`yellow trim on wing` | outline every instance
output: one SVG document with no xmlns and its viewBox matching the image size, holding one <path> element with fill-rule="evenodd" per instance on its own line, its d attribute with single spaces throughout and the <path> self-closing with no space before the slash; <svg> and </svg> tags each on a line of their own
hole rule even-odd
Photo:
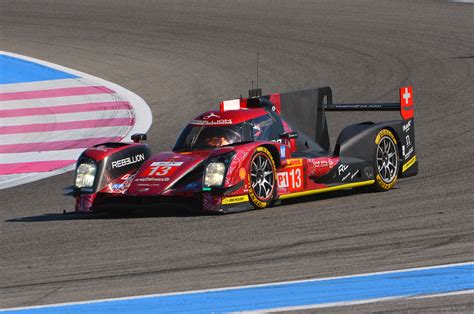
<svg viewBox="0 0 474 314">
<path fill-rule="evenodd" d="M 353 188 L 363 186 L 370 185 L 375 183 L 375 180 L 367 180 L 369 181 L 364 181 L 360 182 L 344 184 L 330 187 L 313 190 L 288 194 L 282 195 L 281 194 L 280 199 L 286 199 L 305 196 L 315 194 L 333 191 L 345 189 L 349 188 Z"/>
<path fill-rule="evenodd" d="M 402 172 L 404 172 L 414 164 L 416 160 L 416 156 L 413 156 L 408 162 L 403 165 Z"/>
</svg>

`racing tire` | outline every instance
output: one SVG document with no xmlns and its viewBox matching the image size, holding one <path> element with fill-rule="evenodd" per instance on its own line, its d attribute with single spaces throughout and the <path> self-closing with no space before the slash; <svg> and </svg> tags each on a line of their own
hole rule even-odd
<svg viewBox="0 0 474 314">
<path fill-rule="evenodd" d="M 377 135 L 375 141 L 375 160 L 374 164 L 375 178 L 375 182 L 372 188 L 373 191 L 382 192 L 390 190 L 393 187 L 397 180 L 400 164 L 398 156 L 399 155 L 397 143 L 395 136 L 389 129 L 382 129 Z"/>
<path fill-rule="evenodd" d="M 255 209 L 262 209 L 271 206 L 276 196 L 276 168 L 274 159 L 268 149 L 264 147 L 257 147 L 251 159 L 248 172 L 249 201 L 253 205 Z"/>
</svg>

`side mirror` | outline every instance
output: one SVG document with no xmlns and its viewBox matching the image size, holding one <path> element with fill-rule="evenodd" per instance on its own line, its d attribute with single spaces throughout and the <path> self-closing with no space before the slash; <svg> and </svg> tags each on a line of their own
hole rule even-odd
<svg viewBox="0 0 474 314">
<path fill-rule="evenodd" d="M 280 133 L 280 138 L 283 139 L 293 139 L 298 138 L 298 132 L 286 132 L 281 134 Z"/>
<path fill-rule="evenodd" d="M 131 137 L 132 141 L 136 143 L 138 143 L 143 140 L 147 140 L 147 135 L 142 133 L 136 133 L 138 134 L 133 134 Z"/>
</svg>

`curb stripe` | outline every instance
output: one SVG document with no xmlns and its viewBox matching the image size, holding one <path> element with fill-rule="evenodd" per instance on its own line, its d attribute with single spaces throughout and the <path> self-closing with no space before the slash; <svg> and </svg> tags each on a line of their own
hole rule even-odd
<svg viewBox="0 0 474 314">
<path fill-rule="evenodd" d="M 31 143 L 10 144 L 4 145 L 0 145 L 0 154 L 13 153 L 35 152 L 52 151 L 56 151 L 73 149 L 80 148 L 86 148 L 98 144 L 108 142 L 119 141 L 122 137 L 103 137 L 101 138 L 92 138 L 72 140 L 56 141 L 49 142 Z"/>
<path fill-rule="evenodd" d="M 0 135 L 0 145 L 30 143 L 52 142 L 56 141 L 71 140 L 75 140 L 93 138 L 110 137 L 114 136 L 121 137 L 124 131 L 128 130 L 130 126 L 107 126 L 101 127 L 87 129 L 65 130 L 53 131 L 34 134 L 30 133 L 13 135 L 8 134 L 4 135 Z"/>
<path fill-rule="evenodd" d="M 0 110 L 0 118 L 6 118 L 39 115 L 51 115 L 67 113 L 85 112 L 94 111 L 117 110 L 132 110 L 131 105 L 126 101 L 119 101 L 115 102 L 94 102 L 82 104 L 76 104 L 56 106 L 48 107 L 32 108 L 14 109 Z"/>
<path fill-rule="evenodd" d="M 17 109 L 33 108 L 50 107 L 67 105 L 74 104 L 82 104 L 104 102 L 114 102 L 124 100 L 115 94 L 92 94 L 84 96 L 71 96 L 41 99 L 31 99 L 8 101 L 4 101 L 0 103 L 2 110 Z"/>
<path fill-rule="evenodd" d="M 134 122 L 133 118 L 114 118 L 110 119 L 100 119 L 94 120 L 76 121 L 57 123 L 35 124 L 22 125 L 12 126 L 8 126 L 0 127 L 0 134 L 17 134 L 30 133 L 43 132 L 63 130 L 82 129 L 89 128 L 95 128 L 107 126 L 131 126 Z"/>
<path fill-rule="evenodd" d="M 145 133 L 151 125 L 152 117 L 150 109 L 144 100 L 133 92 L 113 83 L 91 75 L 42 60 L 3 51 L 0 51 L 1 74 L 0 85 L 0 148 L 6 153 L 0 153 L 0 168 L 10 167 L 6 172 L 11 172 L 15 164 L 24 168 L 17 173 L 0 175 L 0 189 L 26 183 L 72 170 L 75 165 L 68 160 L 75 160 L 87 146 L 108 140 L 119 141 L 130 141 L 129 134 Z M 62 140 L 64 145 L 70 145 L 65 147 L 57 146 Z M 42 171 L 54 167 L 45 172 L 28 172 L 31 171 Z M 24 166 L 31 162 L 31 167 Z"/>
<path fill-rule="evenodd" d="M 85 86 L 83 87 L 57 88 L 58 89 L 40 90 L 20 92 L 4 93 L 0 93 L 0 101 L 22 100 L 29 99 L 52 98 L 56 97 L 73 96 L 85 95 L 94 94 L 102 94 L 106 93 L 111 94 L 115 92 L 106 87 L 102 86 Z"/>
<path fill-rule="evenodd" d="M 69 122 L 82 122 L 94 120 L 128 118 L 133 118 L 133 112 L 128 110 L 119 110 L 113 111 L 108 110 L 104 111 L 78 112 L 51 115 L 35 115 L 22 117 L 8 118 L 0 118 L 0 127 L 8 127 L 29 125 L 38 124 L 59 124 Z M 104 134 L 100 136 L 111 136 L 108 134 Z M 22 142 L 29 142 L 26 140 L 22 140 Z"/>
<path fill-rule="evenodd" d="M 34 172 L 47 172 L 59 168 L 65 167 L 69 165 L 74 164 L 77 160 L 55 160 L 53 161 L 42 161 L 21 163 L 3 164 L 0 168 L 0 175 L 14 174 L 18 174 Z"/>
<path fill-rule="evenodd" d="M 84 150 L 84 148 L 78 148 L 74 149 L 71 149 L 55 151 L 40 151 L 32 152 L 16 153 L 12 153 L 0 154 L 0 159 L 3 164 L 17 163 L 24 162 L 46 161 L 65 160 L 69 160 L 76 159 Z"/>
</svg>

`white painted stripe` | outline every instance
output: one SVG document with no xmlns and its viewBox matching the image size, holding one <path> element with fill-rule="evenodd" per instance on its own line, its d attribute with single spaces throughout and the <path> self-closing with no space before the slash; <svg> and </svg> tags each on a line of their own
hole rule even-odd
<svg viewBox="0 0 474 314">
<path fill-rule="evenodd" d="M 36 152 L 16 153 L 0 154 L 0 167 L 2 163 L 3 164 L 15 163 L 28 162 L 42 161 L 65 160 L 72 160 L 77 159 L 84 150 L 84 148 L 79 148 L 81 149 L 76 149 L 53 151 Z"/>
<path fill-rule="evenodd" d="M 93 120 L 100 119 L 123 118 L 133 118 L 133 112 L 126 110 L 113 110 L 84 112 L 70 113 L 59 114 L 49 115 L 41 115 L 21 117 L 7 118 L 0 118 L 0 126 L 14 126 L 32 124 L 37 124 L 56 123 L 78 121 Z"/>
<path fill-rule="evenodd" d="M 410 300 L 430 298 L 450 296 L 464 295 L 469 294 L 474 294 L 474 290 L 462 290 L 458 291 L 454 291 L 440 294 L 424 295 L 410 296 L 412 295 L 381 298 L 362 300 L 343 302 L 338 302 L 317 304 L 313 304 L 301 306 L 294 306 L 274 308 L 270 308 L 261 310 L 254 311 L 232 312 L 235 313 L 255 314 L 264 313 L 272 313 L 293 311 L 297 311 L 313 309 L 344 306 L 349 306 L 367 304 L 381 302 L 401 300 Z"/>
<path fill-rule="evenodd" d="M 0 135 L 0 145 L 27 143 L 35 143 L 50 142 L 66 140 L 71 140 L 92 138 L 105 137 L 113 137 L 123 135 L 125 130 L 130 129 L 130 126 L 116 126 L 112 127 L 93 128 L 70 130 L 56 131 L 37 133 L 10 134 Z M 126 140 L 131 141 L 129 137 Z"/>
<path fill-rule="evenodd" d="M 61 79 L 55 80 L 41 81 L 18 83 L 4 84 L 0 84 L 0 93 L 23 92 L 25 91 L 42 90 L 61 88 L 75 87 L 90 86 L 94 86 L 95 84 L 89 80 L 82 78 L 71 78 L 67 79 Z"/>
<path fill-rule="evenodd" d="M 468 290 L 454 291 L 445 293 L 433 294 L 428 295 L 416 296 L 409 299 L 422 299 L 440 297 L 453 296 L 470 294 L 474 294 L 474 289 L 470 289 L 472 290 Z"/>
<path fill-rule="evenodd" d="M 173 296 L 189 294 L 195 294 L 209 292 L 227 291 L 228 290 L 264 287 L 268 287 L 286 284 L 294 284 L 301 283 L 322 281 L 338 279 L 364 277 L 364 276 L 377 275 L 390 274 L 413 271 L 421 270 L 438 269 L 457 266 L 470 265 L 474 265 L 474 262 L 466 262 L 464 263 L 458 263 L 439 265 L 424 267 L 420 267 L 388 271 L 376 272 L 352 275 L 330 277 L 324 278 L 318 278 L 302 280 L 277 282 L 273 283 L 249 285 L 245 286 L 239 286 L 219 288 L 177 292 L 145 295 L 114 298 L 112 298 L 91 300 L 76 302 L 56 303 L 58 304 L 41 305 L 4 309 L 0 309 L 0 312 L 8 310 L 18 310 L 56 307 L 70 305 L 91 304 L 112 301 L 133 300 L 154 297 Z"/>
<path fill-rule="evenodd" d="M 0 102 L 0 110 L 18 109 L 33 108 L 38 108 L 47 107 L 68 105 L 75 104 L 80 104 L 100 102 L 109 102 L 126 101 L 126 99 L 121 98 L 116 94 L 93 94 L 89 95 L 70 96 L 49 98 L 36 99 L 14 100 L 4 101 Z"/>
<path fill-rule="evenodd" d="M 318 304 L 314 304 L 299 306 L 294 306 L 275 308 L 271 308 L 260 310 L 252 311 L 234 312 L 230 312 L 233 313 L 251 314 L 270 313 L 282 312 L 293 311 L 297 311 L 313 309 L 343 306 L 359 305 L 387 301 L 391 301 L 399 299 L 404 299 L 408 296 L 398 296 L 396 297 L 391 297 L 362 300 L 343 302 L 322 303 Z"/>
</svg>

